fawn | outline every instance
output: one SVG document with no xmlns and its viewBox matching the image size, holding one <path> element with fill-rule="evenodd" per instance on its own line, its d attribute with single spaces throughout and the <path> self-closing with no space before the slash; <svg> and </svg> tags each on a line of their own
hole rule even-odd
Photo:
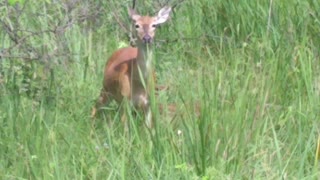
<svg viewBox="0 0 320 180">
<path fill-rule="evenodd" d="M 155 35 L 156 27 L 161 24 L 167 21 L 172 7 L 164 7 L 159 11 L 157 15 L 153 17 L 147 16 L 142 16 L 138 14 L 133 10 L 129 8 L 129 15 L 134 24 L 137 41 L 137 48 L 131 47 L 121 48 L 113 53 L 107 62 L 104 71 L 103 87 L 95 106 L 92 111 L 92 117 L 94 117 L 99 109 L 105 104 L 111 101 L 111 99 L 115 99 L 119 103 L 124 99 L 129 100 L 135 108 L 142 109 L 145 116 L 145 122 L 148 128 L 152 128 L 153 124 L 151 109 L 149 99 L 150 87 L 152 79 L 151 52 L 149 49 Z M 126 120 L 122 118 L 123 123 L 126 124 Z"/>
</svg>

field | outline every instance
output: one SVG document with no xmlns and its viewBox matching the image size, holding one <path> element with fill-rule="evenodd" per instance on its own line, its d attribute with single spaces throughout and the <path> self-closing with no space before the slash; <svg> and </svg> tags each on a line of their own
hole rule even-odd
<svg viewBox="0 0 320 180">
<path fill-rule="evenodd" d="M 153 45 L 154 61 L 158 84 L 168 86 L 167 90 L 161 91 L 152 102 L 156 121 L 154 130 L 150 131 L 144 126 L 142 114 L 133 115 L 131 108 L 126 109 L 131 130 L 126 133 L 120 120 L 121 115 L 115 102 L 106 107 L 103 114 L 93 122 L 90 113 L 102 86 L 104 64 L 112 52 L 121 47 L 129 46 L 128 33 L 130 22 L 127 13 L 127 7 L 132 6 L 132 1 L 54 0 L 6 0 L 0 4 L 0 179 L 204 179 L 320 179 L 320 173 L 320 51 L 320 0 L 263 0 L 259 1 L 209 0 L 136 1 L 137 12 L 153 15 L 164 5 L 174 6 L 170 20 L 159 28 Z M 177 108 L 175 112 L 165 111 L 171 104 Z M 159 104 L 164 108 L 164 112 L 157 111 Z"/>
</svg>

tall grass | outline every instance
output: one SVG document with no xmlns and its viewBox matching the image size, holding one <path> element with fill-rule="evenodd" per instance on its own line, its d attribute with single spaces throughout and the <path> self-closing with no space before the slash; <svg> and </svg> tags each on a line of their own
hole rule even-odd
<svg viewBox="0 0 320 180">
<path fill-rule="evenodd" d="M 104 110 L 104 115 L 94 121 L 96 126 L 92 126 L 90 111 L 101 89 L 104 64 L 112 52 L 127 42 L 125 35 L 111 12 L 117 10 L 122 19 L 129 22 L 126 18 L 126 8 L 130 3 L 101 3 L 102 10 L 95 21 L 88 19 L 81 23 L 76 23 L 60 34 L 44 33 L 27 40 L 31 45 L 44 54 L 59 51 L 60 56 L 55 55 L 42 61 L 32 60 L 30 64 L 18 57 L 25 52 L 22 46 L 14 48 L 12 52 L 16 57 L 0 57 L 0 179 L 281 179 L 316 179 L 320 177 L 316 155 L 317 143 L 320 130 L 319 121 L 320 69 L 319 56 L 320 2 L 313 0 L 271 1 L 189 0 L 179 4 L 172 15 L 171 20 L 157 31 L 154 55 L 158 84 L 169 85 L 169 90 L 160 93 L 155 99 L 155 109 L 160 103 L 165 107 L 175 104 L 177 111 L 173 114 L 167 111 L 161 113 L 156 111 L 156 127 L 152 133 L 143 124 L 143 115 L 132 116 L 131 109 L 127 110 L 130 132 L 124 132 L 117 106 L 113 103 Z M 45 30 L 58 23 L 56 19 L 63 19 L 66 13 L 62 2 L 45 2 L 25 1 L 25 9 L 18 20 L 24 30 L 36 31 L 40 29 Z M 2 5 L 1 21 L 13 24 L 17 22 L 11 17 L 14 7 Z M 0 31 L 1 50 L 8 48 L 14 44 L 3 27 Z M 155 11 L 154 7 L 160 7 L 155 3 L 138 1 L 138 11 L 145 13 Z M 35 20 L 29 17 L 33 14 L 40 14 Z M 82 1 L 78 6 L 86 4 Z"/>
</svg>

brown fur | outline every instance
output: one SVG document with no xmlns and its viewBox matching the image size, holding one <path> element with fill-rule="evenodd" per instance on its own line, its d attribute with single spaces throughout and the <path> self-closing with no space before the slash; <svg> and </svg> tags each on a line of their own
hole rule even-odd
<svg viewBox="0 0 320 180">
<path fill-rule="evenodd" d="M 152 42 L 155 33 L 156 25 L 163 23 L 168 19 L 171 8 L 169 7 L 165 7 L 160 10 L 157 16 L 153 17 L 137 15 L 133 10 L 129 10 L 129 14 L 132 20 L 134 21 L 136 29 L 136 34 L 138 38 L 138 43 L 137 41 L 138 48 L 128 47 L 117 50 L 111 56 L 107 62 L 104 71 L 104 77 L 102 90 L 96 104 L 92 111 L 92 117 L 95 116 L 100 107 L 114 99 L 118 102 L 121 102 L 124 98 L 130 101 L 134 106 L 143 110 L 146 116 L 146 121 L 148 126 L 152 127 L 152 120 L 148 91 L 143 85 L 145 83 L 147 88 L 149 81 L 153 74 L 148 69 L 146 57 L 145 47 Z M 144 76 L 139 75 L 141 70 Z"/>
</svg>

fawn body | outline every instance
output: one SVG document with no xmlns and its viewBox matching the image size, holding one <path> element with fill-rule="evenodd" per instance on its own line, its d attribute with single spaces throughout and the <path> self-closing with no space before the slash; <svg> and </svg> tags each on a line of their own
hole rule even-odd
<svg viewBox="0 0 320 180">
<path fill-rule="evenodd" d="M 142 109 L 145 115 L 146 124 L 150 129 L 152 126 L 152 115 L 149 100 L 149 88 L 150 80 L 152 80 L 151 54 L 151 50 L 149 50 L 149 46 L 153 40 L 157 25 L 166 22 L 171 11 L 171 7 L 164 7 L 158 12 L 157 16 L 152 17 L 139 15 L 133 10 L 129 10 L 130 19 L 134 22 L 135 31 L 137 39 L 137 48 L 131 47 L 122 48 L 114 52 L 107 62 L 104 71 L 103 87 L 96 104 L 92 111 L 92 117 L 96 115 L 97 110 L 114 98 L 119 103 L 124 99 L 129 100 L 135 108 Z"/>
</svg>

